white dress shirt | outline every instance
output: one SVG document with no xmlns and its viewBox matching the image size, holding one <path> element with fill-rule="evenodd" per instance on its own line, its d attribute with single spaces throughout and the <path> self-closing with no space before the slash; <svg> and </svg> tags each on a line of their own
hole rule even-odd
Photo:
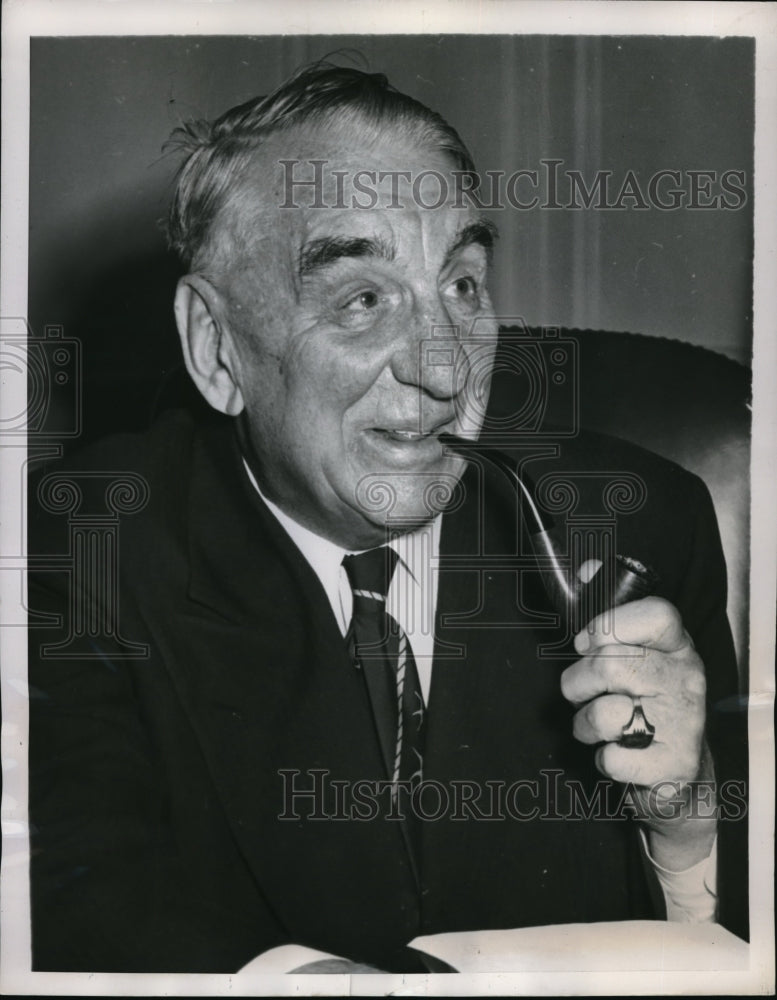
<svg viewBox="0 0 777 1000">
<path fill-rule="evenodd" d="M 429 701 L 434 641 L 434 625 L 437 600 L 441 519 L 440 515 L 416 531 L 393 538 L 388 543 L 399 555 L 387 596 L 387 610 L 406 633 L 414 654 L 424 699 L 430 710 Z M 295 521 L 264 496 L 248 465 L 244 463 L 252 483 L 265 503 L 306 559 L 318 577 L 328 598 L 342 634 L 346 635 L 351 619 L 353 601 L 351 587 L 342 562 L 345 555 L 354 554 L 315 534 Z M 668 920 L 680 922 L 714 922 L 717 902 L 716 887 L 716 841 L 709 856 L 686 871 L 671 872 L 658 865 L 650 855 L 644 831 L 640 830 L 642 847 L 655 872 L 665 898 Z M 268 971 L 276 968 L 277 958 L 274 948 L 268 955 L 268 968 L 260 967 L 263 956 L 251 963 L 251 971 Z M 325 955 L 305 948 L 310 955 L 308 962 Z"/>
<path fill-rule="evenodd" d="M 399 535 L 387 543 L 397 552 L 398 558 L 388 591 L 386 609 L 404 631 L 413 651 L 424 700 L 428 706 L 434 645 L 434 625 L 437 601 L 441 515 L 414 532 Z M 247 465 L 249 477 L 263 500 L 305 557 L 318 577 L 328 598 L 341 632 L 345 637 L 351 621 L 353 604 L 352 590 L 342 561 L 345 556 L 359 553 L 341 548 L 299 524 L 264 496 Z"/>
</svg>

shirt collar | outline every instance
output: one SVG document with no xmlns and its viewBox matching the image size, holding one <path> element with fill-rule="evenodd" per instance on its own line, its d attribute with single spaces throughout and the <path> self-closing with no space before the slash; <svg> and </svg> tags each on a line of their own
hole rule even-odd
<svg viewBox="0 0 777 1000">
<path fill-rule="evenodd" d="M 265 496 L 245 459 L 244 466 L 252 484 L 261 498 L 303 554 L 329 593 L 332 586 L 336 587 L 343 557 L 355 553 L 345 549 L 305 528 L 283 511 Z M 430 522 L 413 532 L 397 536 L 389 541 L 412 578 L 417 583 L 425 578 L 422 562 L 438 556 L 442 515 L 438 515 Z M 426 545 L 418 543 L 425 534 L 430 539 Z"/>
</svg>

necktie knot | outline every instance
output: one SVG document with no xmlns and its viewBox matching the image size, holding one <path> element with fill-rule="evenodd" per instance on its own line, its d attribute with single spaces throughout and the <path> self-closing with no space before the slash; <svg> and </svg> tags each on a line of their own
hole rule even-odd
<svg viewBox="0 0 777 1000">
<path fill-rule="evenodd" d="M 358 554 L 344 557 L 343 562 L 354 596 L 354 614 L 382 614 L 385 610 L 386 598 L 397 560 L 397 553 L 387 545 Z"/>
</svg>

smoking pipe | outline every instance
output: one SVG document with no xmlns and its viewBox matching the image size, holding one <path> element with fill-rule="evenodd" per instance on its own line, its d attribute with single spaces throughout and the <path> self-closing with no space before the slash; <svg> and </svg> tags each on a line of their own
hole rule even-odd
<svg viewBox="0 0 777 1000">
<path fill-rule="evenodd" d="M 576 632 L 603 611 L 652 594 L 659 579 L 650 568 L 633 558 L 616 554 L 610 572 L 605 571 L 602 560 L 589 560 L 578 566 L 564 566 L 570 561 L 564 555 L 564 542 L 550 517 L 542 513 L 537 502 L 535 486 L 528 474 L 519 475 L 512 459 L 498 449 L 442 432 L 439 442 L 465 459 L 476 456 L 502 471 L 512 484 L 524 531 L 531 550 L 537 559 L 540 576 L 551 605 Z M 655 730 L 645 717 L 639 699 L 635 698 L 632 718 L 622 732 L 621 745 L 632 748 L 641 748 L 651 744 Z"/>
</svg>

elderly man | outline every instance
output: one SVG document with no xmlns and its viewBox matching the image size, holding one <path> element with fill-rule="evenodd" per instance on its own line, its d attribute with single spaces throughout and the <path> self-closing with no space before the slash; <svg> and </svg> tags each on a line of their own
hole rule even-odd
<svg viewBox="0 0 777 1000">
<path fill-rule="evenodd" d="M 425 932 L 642 917 L 739 922 L 733 908 L 744 876 L 733 867 L 722 785 L 738 772 L 725 701 L 737 688 L 725 609 L 725 575 L 711 503 L 700 481 L 653 455 L 583 434 L 547 449 L 515 443 L 530 474 L 580 480 L 577 512 L 596 514 L 603 483 L 615 468 L 634 472 L 645 495 L 618 520 L 618 546 L 658 572 L 658 593 L 588 622 L 568 647 L 538 588 L 500 472 L 446 445 L 445 433 L 474 442 L 481 430 L 497 330 L 485 283 L 495 229 L 478 211 L 472 160 L 457 134 L 441 118 L 374 75 L 317 63 L 273 93 L 177 132 L 184 155 L 169 230 L 188 272 L 180 281 L 174 306 L 187 369 L 211 410 L 206 414 L 167 412 L 146 434 L 104 441 L 40 481 L 32 537 L 41 554 L 69 551 L 55 487 L 127 471 L 143 486 L 143 508 L 120 520 L 118 555 L 104 574 L 42 572 L 30 591 L 33 609 L 60 615 L 64 640 L 37 629 L 31 640 L 31 797 L 34 968 L 63 970 L 228 972 L 277 946 L 295 945 L 294 967 L 325 954 L 383 969 L 417 969 L 405 945 Z M 656 736 L 642 749 L 623 745 L 620 735 L 640 702 Z"/>
</svg>

